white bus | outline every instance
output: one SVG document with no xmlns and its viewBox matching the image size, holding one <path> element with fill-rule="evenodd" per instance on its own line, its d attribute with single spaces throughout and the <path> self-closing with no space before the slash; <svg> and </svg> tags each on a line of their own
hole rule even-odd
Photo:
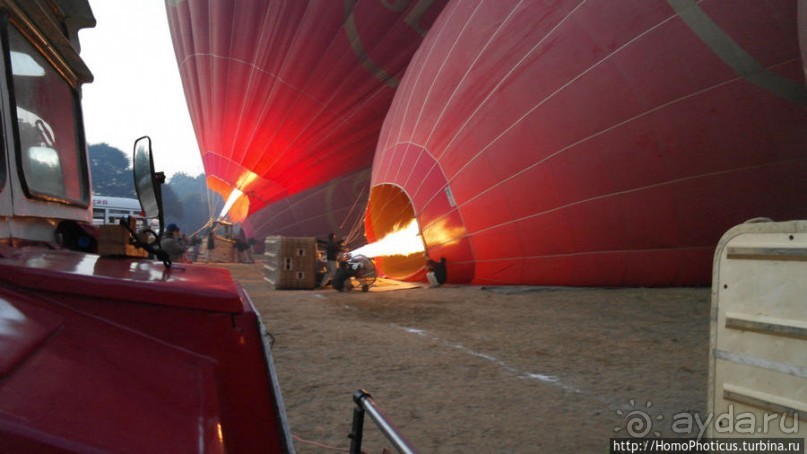
<svg viewBox="0 0 807 454">
<path fill-rule="evenodd" d="M 140 203 L 137 199 L 116 197 L 98 196 L 93 196 L 93 225 L 102 225 L 117 224 L 122 217 L 131 216 L 138 218 L 143 218 L 143 213 Z"/>
</svg>

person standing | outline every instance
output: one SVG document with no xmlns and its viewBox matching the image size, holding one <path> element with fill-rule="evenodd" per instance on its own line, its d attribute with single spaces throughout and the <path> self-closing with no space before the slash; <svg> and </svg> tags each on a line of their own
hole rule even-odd
<svg viewBox="0 0 807 454">
<path fill-rule="evenodd" d="M 427 278 L 430 284 L 430 287 L 438 287 L 442 285 L 446 282 L 447 278 L 446 257 L 441 257 L 439 263 L 427 257 Z"/>
<path fill-rule="evenodd" d="M 239 236 L 235 241 L 235 245 L 237 252 L 237 261 L 241 263 L 247 263 L 249 264 L 254 263 L 254 259 L 251 253 L 251 249 L 253 240 L 248 240 L 244 239 Z"/>
<path fill-rule="evenodd" d="M 321 282 L 319 287 L 324 288 L 327 284 L 335 275 L 337 268 L 337 261 L 340 250 L 340 246 L 336 239 L 336 235 L 333 233 L 329 233 L 327 242 L 326 243 L 326 272 Z"/>
<path fill-rule="evenodd" d="M 188 245 L 179 228 L 177 225 L 172 223 L 167 226 L 160 243 L 160 248 L 168 254 L 172 262 L 178 262 L 182 261 L 185 252 L 188 248 Z"/>
<path fill-rule="evenodd" d="M 212 227 L 208 233 L 207 239 L 206 258 L 206 262 L 213 262 L 214 258 L 215 238 L 215 233 Z"/>
</svg>

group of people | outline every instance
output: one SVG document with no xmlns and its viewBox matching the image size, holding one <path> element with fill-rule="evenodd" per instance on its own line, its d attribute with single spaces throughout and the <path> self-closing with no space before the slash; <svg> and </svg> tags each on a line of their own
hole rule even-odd
<svg viewBox="0 0 807 454">
<path fill-rule="evenodd" d="M 324 268 L 318 288 L 325 288 L 329 283 L 336 288 L 334 280 L 336 276 L 340 261 L 346 261 L 349 256 L 344 240 L 337 240 L 335 233 L 329 233 L 327 241 L 318 240 L 319 243 L 324 245 Z M 172 223 L 167 226 L 160 242 L 160 248 L 168 254 L 172 262 L 183 262 L 187 250 L 192 246 L 201 242 L 193 235 L 189 238 L 185 237 L 177 225 Z M 443 256 L 437 262 L 426 255 L 426 276 L 431 287 L 439 287 L 447 281 L 447 260 Z M 255 263 L 251 251 L 254 240 L 247 240 L 242 234 L 235 239 L 235 246 L 239 262 L 246 263 Z M 215 246 L 212 229 L 208 236 L 208 254 Z"/>
<path fill-rule="evenodd" d="M 176 263 L 183 262 L 196 261 L 198 257 L 198 247 L 202 240 L 194 235 L 187 238 L 176 224 L 172 223 L 166 226 L 162 237 L 159 242 L 160 248 L 168 254 L 171 261 Z M 255 243 L 254 239 L 247 239 L 242 230 L 235 240 L 235 250 L 237 254 L 236 261 L 243 263 L 255 263 L 252 253 L 252 247 Z M 208 232 L 207 239 L 207 260 L 212 261 L 212 255 L 215 249 L 215 234 L 212 229 Z M 186 258 L 186 253 L 191 249 L 192 255 L 190 258 Z"/>
<path fill-rule="evenodd" d="M 333 233 L 329 233 L 327 241 L 317 240 L 319 244 L 324 245 L 324 260 L 321 259 L 322 277 L 319 281 L 319 285 L 315 288 L 324 288 L 330 283 L 333 287 L 338 289 L 342 286 L 342 282 L 336 282 L 337 272 L 341 262 L 346 261 L 349 257 L 347 248 L 344 240 L 337 241 L 337 236 Z M 426 276 L 432 288 L 438 287 L 446 283 L 447 279 L 447 259 L 443 256 L 437 262 L 426 255 L 426 268 L 427 272 Z"/>
</svg>

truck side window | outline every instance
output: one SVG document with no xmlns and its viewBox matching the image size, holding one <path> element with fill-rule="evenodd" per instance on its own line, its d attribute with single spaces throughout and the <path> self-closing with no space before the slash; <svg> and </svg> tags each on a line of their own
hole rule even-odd
<svg viewBox="0 0 807 454">
<path fill-rule="evenodd" d="M 17 118 L 18 150 L 17 161 L 22 172 L 22 181 L 26 194 L 30 197 L 59 200 L 67 203 L 87 204 L 89 200 L 89 191 L 82 136 L 76 93 L 69 84 L 51 65 L 13 26 L 8 26 L 8 35 L 13 93 L 12 100 Z"/>
</svg>

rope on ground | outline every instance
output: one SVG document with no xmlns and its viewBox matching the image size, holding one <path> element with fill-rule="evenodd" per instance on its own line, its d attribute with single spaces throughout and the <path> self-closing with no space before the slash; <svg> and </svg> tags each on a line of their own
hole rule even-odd
<svg viewBox="0 0 807 454">
<path fill-rule="evenodd" d="M 311 445 L 320 448 L 327 449 L 340 452 L 350 452 L 349 449 L 340 448 L 323 444 L 315 441 L 307 440 L 302 438 L 296 434 L 292 434 L 293 439 L 302 443 Z M 361 454 L 367 454 L 363 450 Z"/>
</svg>

